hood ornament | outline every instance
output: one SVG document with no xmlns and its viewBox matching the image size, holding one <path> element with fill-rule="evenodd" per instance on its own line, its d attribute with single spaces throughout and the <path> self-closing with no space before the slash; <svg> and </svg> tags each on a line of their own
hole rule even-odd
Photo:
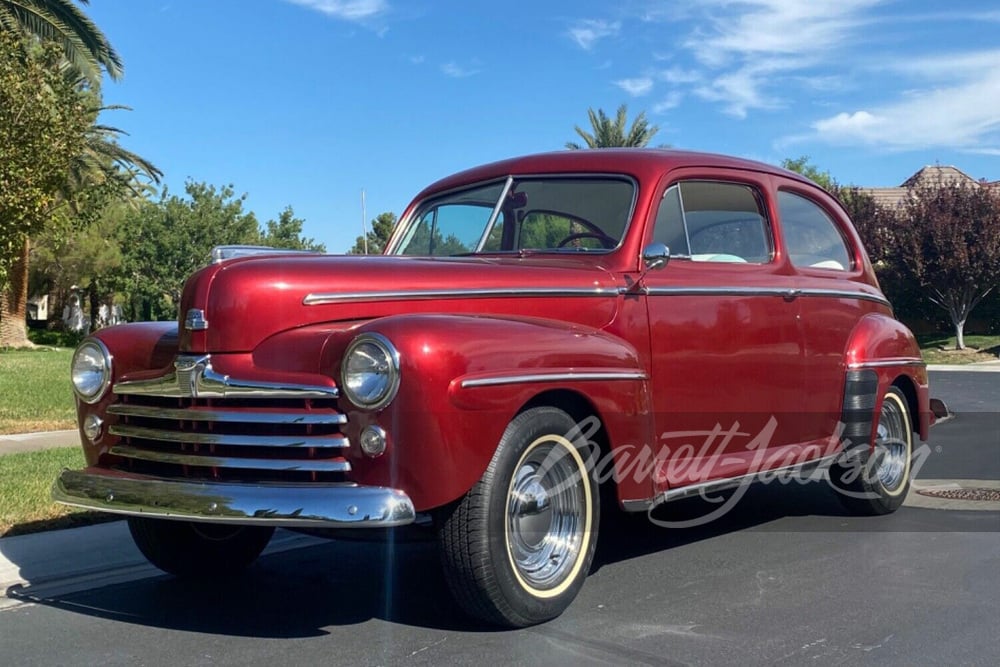
<svg viewBox="0 0 1000 667">
<path fill-rule="evenodd" d="M 208 329 L 209 324 L 204 315 L 204 310 L 193 308 L 188 310 L 185 320 L 185 329 L 189 331 L 203 331 Z"/>
</svg>

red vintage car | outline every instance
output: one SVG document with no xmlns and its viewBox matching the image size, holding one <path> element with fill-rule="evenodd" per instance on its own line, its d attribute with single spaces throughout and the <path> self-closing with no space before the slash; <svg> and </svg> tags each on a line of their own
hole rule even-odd
<svg viewBox="0 0 1000 667">
<path fill-rule="evenodd" d="M 848 510 L 871 515 L 898 509 L 909 488 L 915 435 L 926 441 L 931 415 L 926 371 L 912 334 L 894 318 L 851 222 L 834 197 L 800 175 L 746 160 L 690 152 L 631 149 L 572 151 L 516 158 L 464 171 L 431 185 L 406 209 L 383 256 L 329 256 L 217 249 L 215 262 L 190 277 L 183 292 L 178 322 L 129 324 L 99 331 L 81 343 L 71 368 L 87 469 L 61 473 L 53 494 L 62 503 L 126 515 L 136 544 L 155 566 L 178 575 L 209 575 L 243 569 L 259 555 L 275 528 L 383 528 L 426 519 L 436 531 L 449 586 L 461 608 L 491 622 L 518 627 L 552 619 L 566 609 L 583 585 L 592 561 L 603 511 L 645 512 L 663 502 L 759 480 L 824 468 Z"/>
</svg>

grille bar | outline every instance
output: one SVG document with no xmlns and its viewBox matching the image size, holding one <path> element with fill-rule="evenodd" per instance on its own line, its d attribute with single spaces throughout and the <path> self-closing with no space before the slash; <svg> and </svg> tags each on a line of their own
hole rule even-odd
<svg viewBox="0 0 1000 667">
<path fill-rule="evenodd" d="M 124 425 L 114 425 L 109 428 L 109 433 L 116 436 L 171 443 L 261 447 L 318 448 L 337 449 L 350 447 L 348 439 L 342 436 L 276 435 L 238 435 L 203 432 L 190 432 Z"/>
<path fill-rule="evenodd" d="M 341 425 L 347 423 L 347 415 L 336 413 L 326 413 L 306 414 L 301 411 L 243 411 L 198 407 L 194 406 L 182 409 L 144 406 L 128 404 L 115 404 L 108 407 L 108 413 L 120 416 L 182 421 L 266 424 L 297 425 Z"/>
<path fill-rule="evenodd" d="M 212 455 L 190 454 L 142 449 L 126 445 L 119 445 L 111 448 L 110 454 L 121 457 L 161 463 L 202 467 L 253 470 L 311 472 L 350 472 L 351 464 L 342 458 L 323 460 L 308 459 L 303 460 L 247 458 L 243 457 L 228 457 Z"/>
</svg>

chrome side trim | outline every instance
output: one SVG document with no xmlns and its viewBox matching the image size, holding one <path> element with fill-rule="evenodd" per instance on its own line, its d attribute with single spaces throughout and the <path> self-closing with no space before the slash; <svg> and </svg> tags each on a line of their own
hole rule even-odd
<svg viewBox="0 0 1000 667">
<path fill-rule="evenodd" d="M 731 286 L 713 287 L 654 287 L 646 288 L 646 293 L 653 296 L 776 296 L 784 298 L 811 297 L 841 298 L 865 300 L 891 306 L 890 302 L 883 296 L 861 292 L 854 292 L 843 290 L 803 289 Z"/>
<path fill-rule="evenodd" d="M 270 526 L 301 527 L 307 526 L 332 528 L 389 527 L 409 524 L 415 520 L 414 507 L 409 497 L 401 491 L 384 487 L 359 486 L 352 484 L 265 484 L 255 485 L 192 481 L 176 481 L 129 475 L 91 468 L 81 471 L 63 470 L 52 491 L 53 499 L 62 504 L 125 515 L 207 522 Z"/>
<path fill-rule="evenodd" d="M 147 395 L 165 397 L 245 398 L 250 399 L 297 398 L 338 398 L 338 388 L 315 385 L 304 385 L 240 380 L 215 372 L 212 367 L 210 355 L 196 356 L 179 355 L 174 362 L 175 370 L 158 378 L 120 382 L 114 384 L 113 391 L 119 395 Z"/>
<path fill-rule="evenodd" d="M 234 469 L 280 471 L 325 472 L 351 472 L 351 464 L 345 460 L 303 460 L 224 457 L 212 455 L 190 454 L 136 448 L 128 445 L 118 445 L 111 448 L 109 454 L 120 457 L 154 462 L 199 467 L 210 467 Z"/>
<path fill-rule="evenodd" d="M 834 454 L 823 458 L 773 469 L 765 470 L 730 478 L 709 481 L 668 490 L 651 499 L 626 500 L 622 502 L 625 511 L 634 512 L 647 511 L 663 503 L 679 500 L 701 494 L 706 494 L 724 490 L 759 481 L 761 477 L 790 473 L 803 473 L 830 466 L 841 454 Z"/>
<path fill-rule="evenodd" d="M 847 365 L 849 370 L 854 370 L 870 368 L 875 368 L 899 366 L 924 366 L 928 365 L 922 359 L 914 357 L 901 357 L 899 358 L 894 358 L 852 363 Z"/>
<path fill-rule="evenodd" d="M 624 371 L 620 372 L 559 372 L 476 378 L 461 381 L 462 388 L 529 383 L 564 381 L 645 380 L 649 378 L 643 371 Z"/>
<path fill-rule="evenodd" d="M 508 288 L 436 289 L 432 290 L 398 290 L 386 291 L 311 293 L 304 297 L 303 304 L 307 306 L 346 303 L 360 301 L 391 300 L 397 299 L 418 300 L 460 298 L 506 298 L 529 297 L 576 297 L 617 296 L 623 291 L 617 287 L 598 287 L 588 288 L 566 287 L 525 287 L 516 289 Z"/>
<path fill-rule="evenodd" d="M 288 447 L 343 448 L 349 447 L 349 439 L 339 436 L 277 436 L 237 435 L 197 432 L 176 431 L 125 425 L 114 425 L 109 428 L 109 433 L 116 436 L 163 442 L 231 446 Z"/>
<path fill-rule="evenodd" d="M 347 423 L 346 415 L 338 413 L 307 413 L 291 411 L 279 411 L 257 412 L 201 408 L 195 407 L 180 409 L 175 409 L 123 404 L 113 404 L 108 407 L 107 413 L 120 416 L 148 418 L 181 421 L 243 423 L 294 425 L 341 425 Z"/>
</svg>

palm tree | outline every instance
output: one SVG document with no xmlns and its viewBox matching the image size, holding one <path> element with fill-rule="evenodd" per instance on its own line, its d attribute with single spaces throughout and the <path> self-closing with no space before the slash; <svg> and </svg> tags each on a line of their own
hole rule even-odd
<svg viewBox="0 0 1000 667">
<path fill-rule="evenodd" d="M 566 148 L 573 150 L 615 147 L 640 148 L 646 146 L 659 129 L 658 126 L 650 126 L 643 111 L 633 121 L 631 128 L 627 128 L 627 107 L 623 103 L 618 109 L 614 119 L 609 118 L 602 109 L 598 109 L 596 113 L 593 109 L 587 109 L 593 133 L 588 132 L 576 125 L 575 130 L 585 142 L 584 147 L 575 142 L 566 142 Z"/>
<path fill-rule="evenodd" d="M 58 44 L 64 60 L 59 66 L 62 76 L 73 81 L 81 95 L 89 95 L 98 100 L 103 68 L 113 80 L 120 78 L 123 72 L 122 61 L 104 34 L 71 0 L 0 0 L 0 30 L 46 43 Z M 96 119 L 101 109 L 95 104 L 93 125 L 87 131 L 84 148 L 72 166 L 68 182 L 55 201 L 72 206 L 76 194 L 92 186 L 127 187 L 134 190 L 135 177 L 141 173 L 157 183 L 162 173 L 153 165 L 139 156 L 121 147 L 115 139 L 123 133 L 116 128 L 97 124 Z M 14 259 L 7 282 L 0 290 L 0 345 L 30 346 L 25 330 L 29 249 L 29 240 L 25 237 L 22 251 Z M 83 5 L 89 4 L 89 0 L 78 0 Z"/>
<path fill-rule="evenodd" d="M 100 83 L 102 67 L 114 81 L 123 75 L 123 63 L 102 31 L 70 0 L 0 0 L 0 30 L 31 35 L 42 41 L 59 44 L 68 63 L 92 84 Z M 81 4 L 88 5 L 90 0 L 78 0 Z"/>
</svg>

